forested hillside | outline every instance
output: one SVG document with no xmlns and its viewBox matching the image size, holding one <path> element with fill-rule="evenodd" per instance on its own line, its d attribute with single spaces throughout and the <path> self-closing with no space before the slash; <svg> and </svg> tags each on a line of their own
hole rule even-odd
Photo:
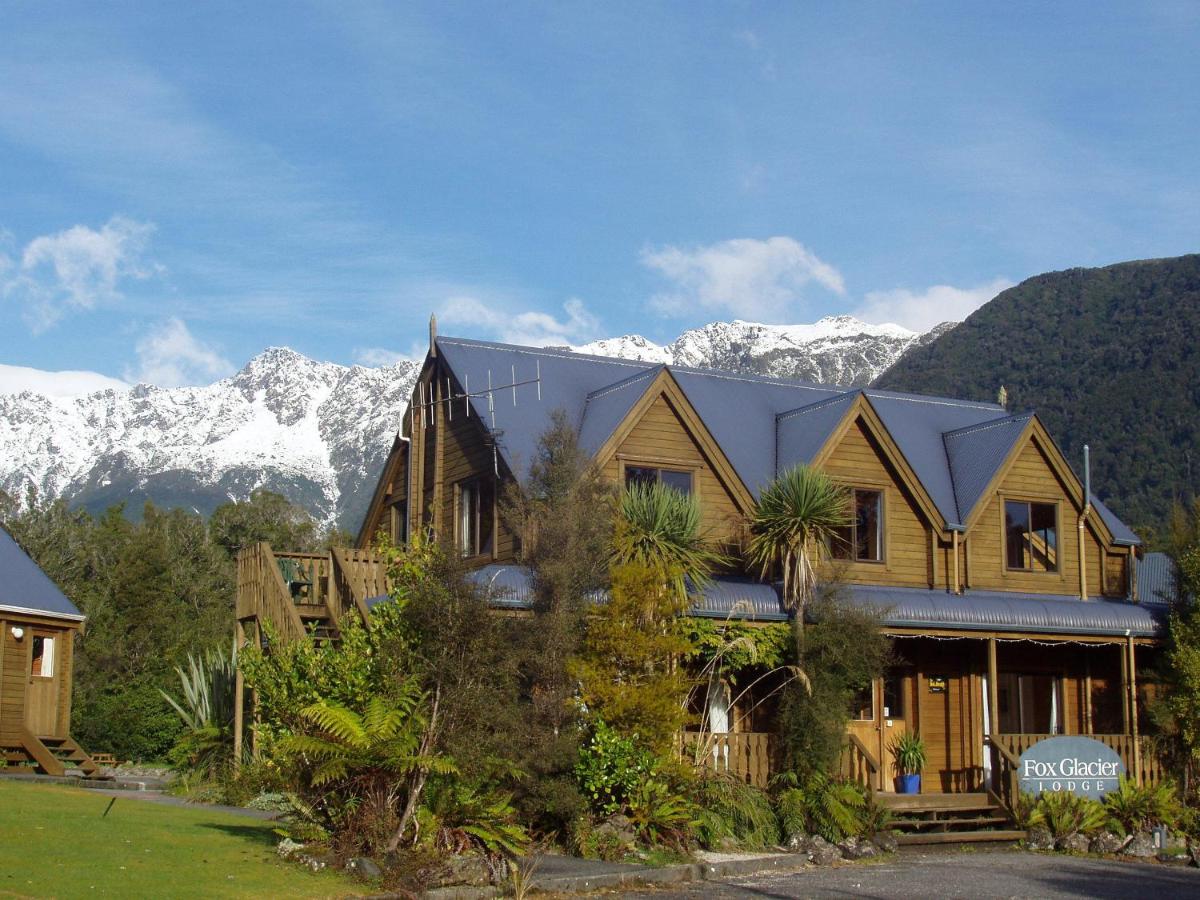
<svg viewBox="0 0 1200 900">
<path fill-rule="evenodd" d="M 1084 443 L 1091 444 L 1094 491 L 1132 526 L 1162 528 L 1176 498 L 1194 496 L 1200 483 L 1200 351 L 1200 254 L 1174 258 L 1123 263 L 1096 269 L 1075 269 L 1033 277 L 997 296 L 960 325 L 926 347 L 914 349 L 875 382 L 879 387 L 994 401 L 1002 384 L 1012 411 L 1036 409 L 1078 471 Z"/>
</svg>

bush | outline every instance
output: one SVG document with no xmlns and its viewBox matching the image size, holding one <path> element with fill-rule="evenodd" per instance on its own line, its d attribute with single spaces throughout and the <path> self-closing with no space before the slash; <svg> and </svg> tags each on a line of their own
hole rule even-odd
<svg viewBox="0 0 1200 900">
<path fill-rule="evenodd" d="M 1140 787 L 1131 779 L 1122 776 L 1117 789 L 1106 794 L 1103 800 L 1103 806 L 1113 825 L 1126 835 L 1148 830 L 1160 825 L 1173 829 L 1178 829 L 1185 809 L 1178 798 L 1178 790 L 1173 782 L 1165 781 L 1153 787 Z"/>
<path fill-rule="evenodd" d="M 1046 792 L 1041 795 L 1029 818 L 1029 827 L 1041 826 L 1049 830 L 1056 840 L 1060 841 L 1078 834 L 1089 835 L 1105 830 L 1110 824 L 1109 815 L 1104 805 L 1098 801 L 1065 792 Z"/>
<path fill-rule="evenodd" d="M 164 762 L 183 731 L 183 724 L 162 696 L 157 686 L 150 683 L 138 683 L 130 686 L 118 685 L 111 691 L 94 698 L 85 715 L 74 718 L 72 732 L 82 746 L 90 750 L 112 752 L 118 759 L 141 762 Z"/>
<path fill-rule="evenodd" d="M 432 780 L 425 791 L 425 820 L 421 831 L 437 850 L 457 854 L 474 848 L 494 859 L 522 856 L 530 842 L 529 834 L 518 821 L 518 814 L 510 795 L 489 784 L 466 782 L 451 777 Z"/>
<path fill-rule="evenodd" d="M 596 720 L 590 736 L 581 749 L 575 771 L 583 795 L 595 812 L 602 816 L 610 816 L 625 810 L 638 787 L 644 782 L 654 778 L 659 770 L 655 755 L 637 741 L 637 735 L 626 737 L 611 728 L 602 720 Z"/>
<path fill-rule="evenodd" d="M 859 836 L 866 833 L 869 808 L 866 789 L 854 782 L 838 781 L 820 772 L 814 772 L 801 782 L 793 776 L 780 776 L 780 783 L 787 786 L 777 795 L 777 807 L 779 819 L 786 836 L 798 833 L 817 834 L 831 842 L 837 842 L 849 836 Z"/>
<path fill-rule="evenodd" d="M 777 844 L 780 836 L 779 822 L 767 794 L 763 791 L 734 778 L 718 775 L 703 775 L 694 782 L 691 793 L 691 800 L 697 811 L 696 835 L 701 845 L 709 849 L 716 849 L 722 840 L 731 838 L 747 849 L 763 849 Z"/>
</svg>

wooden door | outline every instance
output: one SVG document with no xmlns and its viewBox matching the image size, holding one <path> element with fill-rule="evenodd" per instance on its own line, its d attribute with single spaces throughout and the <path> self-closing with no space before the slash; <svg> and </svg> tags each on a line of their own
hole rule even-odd
<svg viewBox="0 0 1200 900">
<path fill-rule="evenodd" d="M 909 729 L 906 716 L 908 704 L 907 696 L 911 689 L 911 676 L 906 670 L 896 669 L 873 682 L 870 692 L 864 692 L 858 699 L 849 724 L 849 731 L 859 739 L 879 764 L 879 769 L 873 789 L 894 792 L 897 771 L 891 747 L 894 740 Z"/>
<path fill-rule="evenodd" d="M 38 737 L 59 737 L 59 704 L 61 691 L 63 635 L 59 632 L 33 629 L 28 641 L 28 687 L 26 697 L 26 726 Z"/>
</svg>

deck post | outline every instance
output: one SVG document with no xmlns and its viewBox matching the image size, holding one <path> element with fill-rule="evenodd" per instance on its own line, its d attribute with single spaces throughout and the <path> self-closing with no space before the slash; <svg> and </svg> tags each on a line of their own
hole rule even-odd
<svg viewBox="0 0 1200 900">
<path fill-rule="evenodd" d="M 998 720 L 998 674 L 997 651 L 997 641 L 994 637 L 988 639 L 988 688 L 989 738 L 993 735 L 999 733 Z"/>
<path fill-rule="evenodd" d="M 1085 665 L 1084 696 L 1083 700 L 1084 706 L 1084 718 L 1085 732 L 1088 736 L 1094 734 L 1094 729 L 1092 712 L 1093 702 L 1093 688 L 1091 668 L 1091 658 L 1090 654 L 1085 654 Z"/>
<path fill-rule="evenodd" d="M 1129 676 L 1129 661 L 1127 648 L 1118 644 L 1120 660 L 1122 695 L 1122 734 L 1130 734 Z"/>
<path fill-rule="evenodd" d="M 1135 645 L 1133 637 L 1127 636 L 1129 700 L 1131 731 L 1133 742 L 1133 763 L 1135 770 L 1135 779 L 1138 786 L 1142 785 L 1141 751 L 1138 721 L 1137 688 L 1136 683 L 1136 664 Z"/>
</svg>

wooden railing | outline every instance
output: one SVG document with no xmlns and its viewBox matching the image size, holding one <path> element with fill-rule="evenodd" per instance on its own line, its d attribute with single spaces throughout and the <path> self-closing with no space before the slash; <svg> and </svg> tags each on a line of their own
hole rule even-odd
<svg viewBox="0 0 1200 900">
<path fill-rule="evenodd" d="M 333 561 L 335 591 L 338 599 L 338 616 L 354 608 L 365 622 L 369 619 L 369 612 L 365 600 L 387 593 L 386 570 L 382 560 L 371 551 L 347 548 L 335 548 L 330 552 Z"/>
<path fill-rule="evenodd" d="M 261 542 L 240 551 L 237 560 L 237 581 L 236 614 L 239 621 L 252 618 L 271 622 L 282 640 L 300 640 L 306 635 L 299 611 L 279 568 L 276 558 L 268 544 Z"/>
<path fill-rule="evenodd" d="M 681 756 L 698 767 L 729 775 L 756 787 L 765 788 L 772 774 L 773 735 L 759 732 L 736 732 L 724 733 L 702 732 L 682 732 L 680 746 Z"/>
<path fill-rule="evenodd" d="M 879 762 L 857 735 L 849 733 L 839 761 L 839 767 L 842 777 L 851 781 L 855 781 L 872 790 L 881 790 L 882 786 Z"/>
</svg>

